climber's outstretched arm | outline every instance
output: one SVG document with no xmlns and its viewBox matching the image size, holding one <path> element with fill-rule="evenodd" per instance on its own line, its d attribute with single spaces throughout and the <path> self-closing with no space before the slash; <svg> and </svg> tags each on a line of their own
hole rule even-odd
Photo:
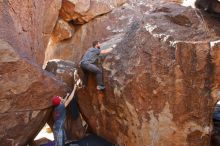
<svg viewBox="0 0 220 146">
<path fill-rule="evenodd" d="M 74 85 L 74 87 L 71 93 L 66 99 L 64 102 L 65 107 L 67 107 L 69 103 L 70 103 L 74 96 L 77 86 L 78 85 Z"/>
<path fill-rule="evenodd" d="M 103 54 L 107 54 L 113 50 L 113 48 L 110 48 L 102 50 L 101 51 L 100 53 Z"/>
<path fill-rule="evenodd" d="M 107 49 L 101 50 L 101 52 L 99 53 L 103 54 L 107 54 L 113 50 L 114 47 L 115 49 L 116 45 L 115 43 L 113 46 Z"/>
</svg>

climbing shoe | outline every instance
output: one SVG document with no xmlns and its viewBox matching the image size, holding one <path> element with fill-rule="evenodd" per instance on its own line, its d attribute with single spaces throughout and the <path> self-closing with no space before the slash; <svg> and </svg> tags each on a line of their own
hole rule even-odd
<svg viewBox="0 0 220 146">
<path fill-rule="evenodd" d="M 105 86 L 103 85 L 98 85 L 97 88 L 97 90 L 104 90 L 105 88 Z"/>
</svg>

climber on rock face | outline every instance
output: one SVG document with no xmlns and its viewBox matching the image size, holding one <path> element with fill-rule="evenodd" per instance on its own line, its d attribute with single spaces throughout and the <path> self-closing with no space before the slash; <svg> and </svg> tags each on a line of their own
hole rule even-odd
<svg viewBox="0 0 220 146">
<path fill-rule="evenodd" d="M 53 132 L 54 132 L 55 146 L 64 146 L 65 144 L 66 134 L 65 136 L 64 124 L 66 116 L 66 108 L 73 98 L 77 87 L 78 87 L 81 81 L 82 80 L 78 80 L 73 89 L 70 95 L 68 93 L 67 95 L 64 99 L 59 96 L 54 96 L 52 100 L 52 104 L 55 106 L 53 115 L 54 119 Z"/>
<path fill-rule="evenodd" d="M 117 45 L 113 45 L 113 47 L 106 49 L 102 50 L 100 49 L 100 45 L 99 41 L 94 41 L 92 45 L 93 45 L 93 47 L 88 49 L 86 53 L 84 55 L 80 63 L 80 65 L 83 71 L 84 74 L 83 83 L 85 87 L 87 85 L 88 77 L 88 73 L 90 72 L 95 74 L 96 76 L 97 86 L 97 90 L 104 90 L 105 88 L 103 81 L 103 77 L 102 70 L 96 65 L 100 54 L 107 54 L 113 50 L 113 48 Z"/>
</svg>

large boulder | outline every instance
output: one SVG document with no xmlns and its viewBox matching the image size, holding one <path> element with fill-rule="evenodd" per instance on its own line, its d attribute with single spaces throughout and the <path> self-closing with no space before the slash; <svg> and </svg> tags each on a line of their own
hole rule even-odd
<svg viewBox="0 0 220 146">
<path fill-rule="evenodd" d="M 133 146 L 142 146 L 155 145 L 162 146 L 166 145 L 179 146 L 209 146 L 210 136 L 212 126 L 211 117 L 215 104 L 220 98 L 217 94 L 220 90 L 219 83 L 219 53 L 220 47 L 219 36 L 219 27 L 213 27 L 209 30 L 209 26 L 213 26 L 206 16 L 200 17 L 194 9 L 188 8 L 173 4 L 166 4 L 157 7 L 146 13 L 142 20 L 132 23 L 132 25 L 125 34 L 121 36 L 116 48 L 106 59 L 103 65 L 104 77 L 106 88 L 105 92 L 98 92 L 95 87 L 96 85 L 95 78 L 90 78 L 88 86 L 85 90 L 81 90 L 79 94 L 79 104 L 84 117 L 94 132 L 120 145 Z M 116 41 L 110 39 L 103 44 L 107 45 Z M 215 25 L 219 26 L 220 22 L 215 20 Z M 202 24 L 200 18 L 204 18 Z"/>
<path fill-rule="evenodd" d="M 0 1 L 0 10 L 1 8 L 0 17 L 0 38 L 3 39 L 7 42 L 14 48 L 18 51 L 21 56 L 29 59 L 42 65 L 44 60 L 44 53 L 48 43 L 51 34 L 56 23 L 61 5 L 61 0 L 46 0 L 48 1 L 40 0 L 9 0 L 7 1 Z"/>
<path fill-rule="evenodd" d="M 64 95 L 64 90 L 66 87 L 62 83 L 58 81 L 51 75 L 45 72 L 43 72 L 41 68 L 24 59 L 19 56 L 14 48 L 7 42 L 3 40 L 0 40 L 0 67 L 2 68 L 0 72 L 0 120 L 0 141 L 1 145 L 13 146 L 14 145 L 25 145 L 34 138 L 39 131 L 44 125 L 47 120 L 50 116 L 52 108 L 51 102 L 51 98 L 55 95 Z"/>
<path fill-rule="evenodd" d="M 1 145 L 13 146 L 16 145 L 25 145 L 35 137 L 50 116 L 52 108 L 51 103 L 51 98 L 55 95 L 63 96 L 67 86 L 58 80 L 51 74 L 42 70 L 42 66 L 44 59 L 44 53 L 51 34 L 56 23 L 61 5 L 61 0 L 46 0 L 48 1 L 40 0 L 10 0 L 6 1 L 0 1 L 0 65 L 1 69 L 0 74 L 0 128 L 0 141 Z"/>
<path fill-rule="evenodd" d="M 52 34 L 51 39 L 50 41 L 59 42 L 57 41 L 62 41 L 68 39 L 72 37 L 72 31 L 74 31 L 74 29 L 72 29 L 70 25 L 65 21 L 61 19 L 60 18 L 57 22 Z"/>
<path fill-rule="evenodd" d="M 111 11 L 112 10 L 116 7 L 121 5 L 127 1 L 128 0 L 108 0 L 110 1 L 102 0 L 98 0 L 100 1 L 94 0 L 63 0 L 62 3 L 62 7 L 60 11 L 60 17 L 65 20 L 67 21 L 71 21 L 71 20 L 76 24 L 83 24 L 98 16 L 106 13 Z"/>
</svg>

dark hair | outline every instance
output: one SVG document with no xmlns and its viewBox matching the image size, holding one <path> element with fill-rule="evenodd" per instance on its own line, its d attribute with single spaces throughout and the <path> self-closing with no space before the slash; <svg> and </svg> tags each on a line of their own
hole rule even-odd
<svg viewBox="0 0 220 146">
<path fill-rule="evenodd" d="M 100 42 L 96 40 L 97 41 L 93 41 L 92 46 L 94 47 Z"/>
</svg>

